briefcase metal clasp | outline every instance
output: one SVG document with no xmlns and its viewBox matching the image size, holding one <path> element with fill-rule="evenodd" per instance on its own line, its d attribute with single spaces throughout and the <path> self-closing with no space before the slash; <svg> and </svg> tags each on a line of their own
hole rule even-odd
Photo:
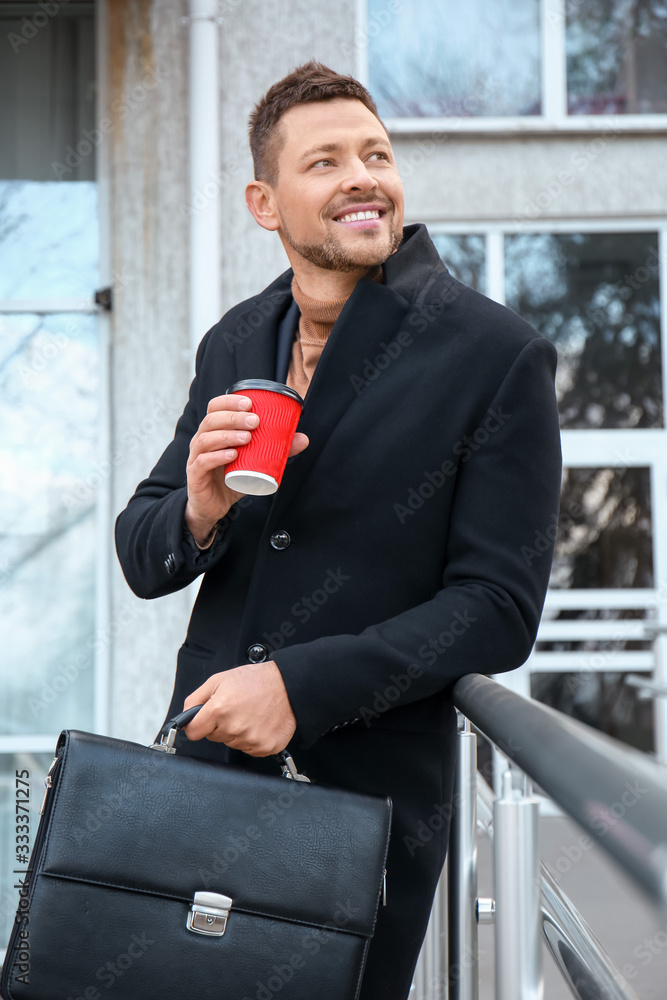
<svg viewBox="0 0 667 1000">
<path fill-rule="evenodd" d="M 194 899 L 187 917 L 187 928 L 195 933 L 203 934 L 209 936 L 220 936 L 224 935 L 229 914 L 233 902 L 231 898 L 222 894 L 203 891 L 199 891 L 194 894 Z"/>
</svg>

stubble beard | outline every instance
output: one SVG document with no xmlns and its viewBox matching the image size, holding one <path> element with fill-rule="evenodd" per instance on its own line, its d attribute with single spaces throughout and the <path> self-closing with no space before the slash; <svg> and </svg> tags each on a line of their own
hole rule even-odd
<svg viewBox="0 0 667 1000">
<path fill-rule="evenodd" d="M 377 244 L 377 229 L 357 230 L 362 233 L 369 245 L 351 250 L 334 233 L 330 233 L 322 243 L 314 244 L 306 244 L 296 243 L 283 223 L 283 232 L 289 244 L 299 255 L 316 265 L 327 270 L 346 273 L 361 269 L 381 265 L 398 248 L 403 234 L 391 227 L 388 241 L 383 240 L 381 244 Z"/>
</svg>

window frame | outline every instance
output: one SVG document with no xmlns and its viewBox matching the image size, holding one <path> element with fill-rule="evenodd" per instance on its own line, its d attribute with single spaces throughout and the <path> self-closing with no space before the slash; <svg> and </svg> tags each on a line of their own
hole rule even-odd
<svg viewBox="0 0 667 1000">
<path fill-rule="evenodd" d="M 636 621 L 609 623 L 599 621 L 553 621 L 548 616 L 561 610 L 637 608 L 653 614 L 650 623 L 664 630 L 656 636 L 653 650 L 621 650 L 600 654 L 582 652 L 532 651 L 526 662 L 517 670 L 495 677 L 499 682 L 527 698 L 531 697 L 531 673 L 580 671 L 602 672 L 631 670 L 645 675 L 667 690 L 667 416 L 664 428 L 563 429 L 561 435 L 564 467 L 577 468 L 642 466 L 650 468 L 650 485 L 654 579 L 654 588 L 549 589 L 545 603 L 545 614 L 538 629 L 537 642 L 571 638 L 606 639 L 611 630 L 619 637 L 639 638 Z M 521 220 L 521 233 L 579 233 L 658 232 L 663 401 L 667 410 L 667 219 L 663 218 L 633 217 L 596 219 L 538 220 Z M 426 222 L 430 233 L 454 235 L 484 234 L 486 243 L 486 296 L 505 305 L 504 237 L 519 232 L 515 222 L 508 219 L 491 222 L 480 221 Z M 656 758 L 667 765 L 667 697 L 655 697 L 654 702 L 654 727 Z"/>
<path fill-rule="evenodd" d="M 111 418 L 110 407 L 110 314 L 94 304 L 92 288 L 90 300 L 82 297 L 0 299 L 0 314 L 39 314 L 78 313 L 97 316 L 98 322 L 100 407 L 97 448 L 100 456 L 107 456 L 110 452 Z M 111 482 L 108 478 L 99 484 L 96 506 L 96 545 L 94 634 L 109 635 L 110 602 L 111 549 L 109 541 L 111 523 Z M 101 143 L 97 151 L 97 175 L 100 249 L 99 264 L 99 288 L 110 284 L 109 166 L 107 144 Z M 109 730 L 109 680 L 111 651 L 109 642 L 94 645 L 94 697 L 90 729 L 102 734 Z M 107 56 L 106 33 L 106 1 L 102 0 L 94 6 L 96 47 L 97 103 L 97 120 L 106 104 Z M 16 735 L 0 735 L 0 754 L 53 752 L 59 733 L 40 731 Z"/>
<path fill-rule="evenodd" d="M 494 136 L 536 135 L 548 133 L 562 135 L 588 133 L 597 134 L 611 131 L 624 134 L 667 132 L 667 114 L 601 115 L 567 115 L 567 78 L 565 29 L 567 7 L 573 0 L 539 0 L 540 10 L 541 81 L 542 113 L 534 116 L 478 117 L 393 117 L 383 120 L 389 132 L 398 136 L 423 134 L 449 136 L 456 134 Z M 369 33 L 368 0 L 356 0 L 356 34 L 354 75 L 364 86 L 369 87 L 369 58 L 368 45 Z"/>
</svg>

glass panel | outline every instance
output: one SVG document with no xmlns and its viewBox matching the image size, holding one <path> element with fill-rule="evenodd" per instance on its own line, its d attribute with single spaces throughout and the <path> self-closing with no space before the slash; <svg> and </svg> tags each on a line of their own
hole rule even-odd
<svg viewBox="0 0 667 1000">
<path fill-rule="evenodd" d="M 430 234 L 441 258 L 456 279 L 485 294 L 486 284 L 485 241 L 484 236 L 474 235 L 462 235 L 440 234 Z"/>
<path fill-rule="evenodd" d="M 657 233 L 521 234 L 505 236 L 507 304 L 557 344 L 559 355 L 557 386 L 562 428 L 655 428 L 663 426 L 662 366 L 660 334 L 659 242 Z"/>
<path fill-rule="evenodd" d="M 368 24 L 363 38 L 368 40 L 369 87 L 382 117 L 537 115 L 541 113 L 539 0 L 470 0 L 466 3 L 444 0 L 436 4 L 429 0 L 413 0 L 408 4 L 388 4 L 386 0 L 368 0 Z"/>
<path fill-rule="evenodd" d="M 0 178 L 40 180 L 87 180 L 95 178 L 95 55 L 94 4 L 3 4 L 0 10 L 0 30 L 3 41 L 3 56 L 0 60 Z M 50 12 L 49 7 L 56 10 L 57 16 Z"/>
<path fill-rule="evenodd" d="M 652 588 L 654 584 L 650 490 L 650 469 L 637 467 L 623 468 L 564 468 L 558 528 L 550 586 L 557 589 L 577 588 Z M 538 553 L 540 540 L 536 538 L 535 548 Z"/>
<path fill-rule="evenodd" d="M 0 733 L 57 732 L 62 726 L 90 728 L 92 724 L 94 633 L 95 508 L 98 483 L 110 473 L 108 463 L 97 462 L 98 408 L 98 349 L 96 317 L 83 315 L 21 316 L 0 315 L 0 461 L 3 473 L 0 485 L 0 641 L 3 651 L 0 672 L 4 711 L 0 717 Z"/>
<path fill-rule="evenodd" d="M 543 672 L 531 674 L 531 696 L 537 700 L 593 727 L 644 752 L 653 752 L 654 746 L 652 702 L 641 698 L 637 689 L 625 684 L 626 673 L 585 671 L 577 673 Z"/>
<path fill-rule="evenodd" d="M 15 917 L 19 900 L 19 892 L 15 887 L 24 876 L 27 865 L 25 848 L 31 849 L 34 844 L 39 820 L 39 814 L 44 792 L 44 781 L 54 755 L 22 753 L 17 755 L 0 754 L 0 951 L 6 947 Z M 27 805 L 29 812 L 24 812 Z"/>
<path fill-rule="evenodd" d="M 570 114 L 624 114 L 667 113 L 667 6 L 663 0 L 617 0 L 613 4 L 607 0 L 588 0 L 567 5 L 566 38 L 568 93 L 568 110 Z"/>
<path fill-rule="evenodd" d="M 68 184 L 0 180 L 0 299 L 79 296 L 91 299 L 97 285 L 99 248 L 97 204 L 97 186 L 93 181 Z"/>
</svg>

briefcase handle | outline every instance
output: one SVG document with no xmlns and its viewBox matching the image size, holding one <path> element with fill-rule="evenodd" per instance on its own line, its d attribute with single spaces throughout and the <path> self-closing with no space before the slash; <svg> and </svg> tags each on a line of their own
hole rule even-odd
<svg viewBox="0 0 667 1000">
<path fill-rule="evenodd" d="M 196 705 L 182 712 L 164 724 L 151 748 L 163 752 L 175 754 L 176 750 L 174 745 L 177 732 L 190 723 L 204 705 Z M 291 755 L 288 750 L 284 750 L 273 756 L 280 766 L 284 777 L 293 780 L 309 782 L 309 778 L 304 774 L 299 773 Z"/>
</svg>

